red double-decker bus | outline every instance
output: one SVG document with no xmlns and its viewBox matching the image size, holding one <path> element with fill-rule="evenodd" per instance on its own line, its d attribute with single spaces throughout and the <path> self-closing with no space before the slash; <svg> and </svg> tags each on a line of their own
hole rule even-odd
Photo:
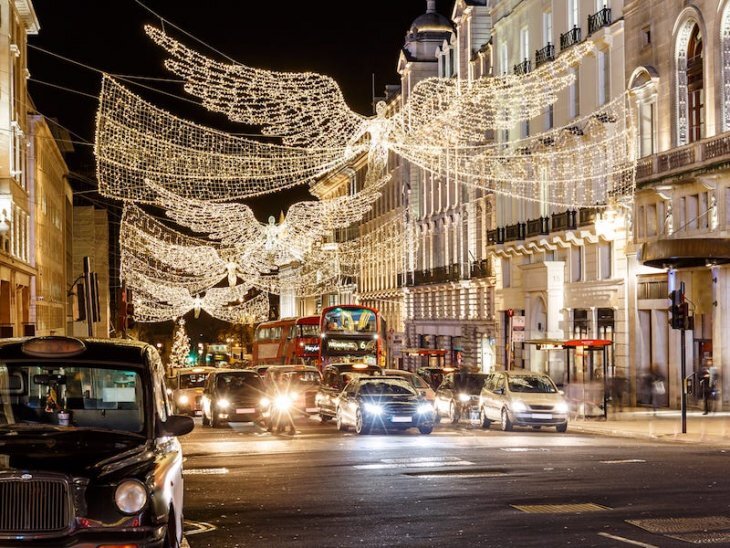
<svg viewBox="0 0 730 548">
<path fill-rule="evenodd" d="M 319 330 L 320 316 L 308 316 L 306 317 L 295 317 L 263 322 L 256 327 L 254 338 L 252 356 L 252 365 L 281 364 L 298 364 L 315 365 L 319 358 Z"/>
<path fill-rule="evenodd" d="M 387 364 L 387 333 L 386 322 L 377 309 L 360 305 L 349 304 L 326 307 L 322 312 L 320 319 L 320 366 L 324 367 L 331 363 L 352 361 L 366 363 L 383 367 Z"/>
</svg>

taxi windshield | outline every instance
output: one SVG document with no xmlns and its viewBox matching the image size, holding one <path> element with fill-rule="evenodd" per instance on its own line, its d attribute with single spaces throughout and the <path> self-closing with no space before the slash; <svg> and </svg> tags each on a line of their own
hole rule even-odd
<svg viewBox="0 0 730 548">
<path fill-rule="evenodd" d="M 253 390 L 258 391 L 263 390 L 260 376 L 247 373 L 227 373 L 217 375 L 216 384 L 219 391 L 226 393 L 234 393 L 249 392 Z"/>
<path fill-rule="evenodd" d="M 359 390 L 361 395 L 416 395 L 415 391 L 407 381 L 398 379 L 392 379 L 388 380 L 364 381 Z"/>
<path fill-rule="evenodd" d="M 179 374 L 179 389 L 183 389 L 200 388 L 204 387 L 205 383 L 207 379 L 207 373 L 192 373 L 188 374 Z"/>
<path fill-rule="evenodd" d="M 318 371 L 290 371 L 282 374 L 282 381 L 288 384 L 311 385 L 319 385 L 321 382 L 321 377 Z"/>
<path fill-rule="evenodd" d="M 142 433 L 145 426 L 143 381 L 137 371 L 119 366 L 110 368 L 76 364 L 31 364 L 23 363 L 0 363 L 0 425 L 49 425 L 113 430 L 134 433 Z"/>
</svg>

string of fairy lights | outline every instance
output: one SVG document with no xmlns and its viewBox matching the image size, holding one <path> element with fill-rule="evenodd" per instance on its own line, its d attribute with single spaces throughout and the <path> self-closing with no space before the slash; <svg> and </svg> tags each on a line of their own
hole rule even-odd
<svg viewBox="0 0 730 548">
<path fill-rule="evenodd" d="M 356 279 L 382 264 L 397 271 L 414 253 L 418 240 L 406 211 L 375 227 L 360 226 L 360 233 L 341 242 L 335 235 L 364 219 L 389 181 L 388 159 L 391 152 L 431 174 L 485 190 L 556 205 L 574 207 L 604 205 L 631 195 L 634 189 L 635 157 L 631 105 L 625 94 L 572 124 L 522 139 L 509 139 L 516 127 L 545 112 L 569 86 L 576 84 L 574 67 L 594 49 L 590 42 L 581 43 L 530 73 L 475 80 L 431 78 L 417 83 L 404 106 L 391 115 L 381 103 L 374 117 L 364 117 L 349 109 L 335 80 L 315 73 L 285 73 L 215 61 L 185 46 L 160 29 L 148 26 L 145 31 L 168 55 L 165 66 L 184 81 L 184 88 L 208 110 L 225 114 L 230 120 L 260 127 L 262 140 L 230 134 L 182 119 L 142 99 L 107 74 L 103 78 L 95 139 L 98 178 L 101 194 L 126 201 L 121 232 L 122 278 L 135 295 L 135 314 L 140 321 L 167 321 L 195 309 L 232 322 L 261 321 L 268 313 L 268 294 L 318 295 L 353 285 Z M 243 200 L 318 181 L 365 157 L 367 164 L 366 176 L 341 196 L 294 203 L 281 218 L 262 223 Z M 162 209 L 171 223 L 155 219 L 135 204 L 146 204 Z"/>
</svg>

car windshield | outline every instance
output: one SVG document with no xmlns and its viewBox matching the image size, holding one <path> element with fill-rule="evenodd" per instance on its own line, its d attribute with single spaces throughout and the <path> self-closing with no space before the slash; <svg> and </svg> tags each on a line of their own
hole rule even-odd
<svg viewBox="0 0 730 548">
<path fill-rule="evenodd" d="M 454 378 L 454 384 L 456 389 L 471 394 L 475 395 L 480 393 L 487 377 L 486 375 L 479 375 L 471 374 L 465 375 L 457 374 Z"/>
<path fill-rule="evenodd" d="M 143 380 L 137 371 L 121 366 L 111 368 L 91 365 L 67 364 L 31 364 L 26 363 L 0 363 L 0 425 L 21 425 L 43 424 L 76 427 L 84 427 L 142 433 L 145 427 Z"/>
<path fill-rule="evenodd" d="M 219 391 L 226 393 L 230 393 L 247 392 L 253 390 L 262 391 L 262 384 L 259 376 L 247 373 L 227 373 L 217 375 L 216 384 Z"/>
<path fill-rule="evenodd" d="M 372 380 L 364 381 L 360 388 L 359 394 L 363 395 L 414 395 L 416 394 L 411 385 L 407 381 L 398 379 L 390 379 L 388 380 Z"/>
<path fill-rule="evenodd" d="M 509 378 L 509 390 L 513 392 L 528 393 L 555 393 L 557 390 L 549 378 L 540 376 L 517 376 Z"/>
<path fill-rule="evenodd" d="M 179 375 L 179 388 L 182 389 L 201 388 L 204 386 L 207 379 L 207 373 L 191 373 L 189 374 L 183 374 Z"/>
<path fill-rule="evenodd" d="M 395 372 L 393 373 L 389 373 L 390 376 L 399 377 L 403 378 L 412 385 L 415 389 L 422 390 L 429 389 L 430 387 L 427 382 L 417 375 L 413 374 L 408 374 L 405 372 Z"/>
<path fill-rule="evenodd" d="M 321 377 L 318 371 L 290 371 L 281 375 L 281 382 L 290 384 L 309 385 L 318 386 L 321 381 Z"/>
</svg>

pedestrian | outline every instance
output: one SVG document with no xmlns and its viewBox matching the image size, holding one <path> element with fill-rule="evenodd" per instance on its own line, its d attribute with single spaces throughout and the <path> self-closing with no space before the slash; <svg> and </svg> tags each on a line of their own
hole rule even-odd
<svg viewBox="0 0 730 548">
<path fill-rule="evenodd" d="M 612 380 L 610 388 L 611 390 L 611 400 L 613 404 L 614 411 L 618 410 L 619 412 L 623 412 L 624 402 L 624 395 L 626 383 L 626 379 L 620 376 L 614 376 Z"/>
<path fill-rule="evenodd" d="M 709 368 L 704 367 L 700 374 L 700 393 L 703 399 L 703 415 L 707 415 L 710 411 L 714 410 L 713 400 L 714 396 L 714 389 L 712 376 Z"/>
<path fill-rule="evenodd" d="M 654 416 L 655 415 L 660 401 L 666 393 L 666 389 L 664 381 L 664 377 L 659 373 L 655 373 L 652 375 L 651 386 L 651 402 Z"/>
</svg>

